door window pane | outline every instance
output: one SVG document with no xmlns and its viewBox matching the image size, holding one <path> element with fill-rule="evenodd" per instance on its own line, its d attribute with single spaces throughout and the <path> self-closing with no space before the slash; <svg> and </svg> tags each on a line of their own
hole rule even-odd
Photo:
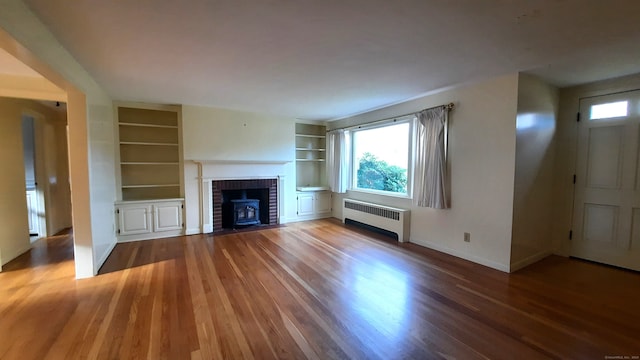
<svg viewBox="0 0 640 360">
<path fill-rule="evenodd" d="M 616 102 L 595 105 L 591 106 L 590 120 L 594 120 L 601 119 L 617 117 L 623 117 L 628 115 L 628 101 L 620 101 Z"/>
</svg>

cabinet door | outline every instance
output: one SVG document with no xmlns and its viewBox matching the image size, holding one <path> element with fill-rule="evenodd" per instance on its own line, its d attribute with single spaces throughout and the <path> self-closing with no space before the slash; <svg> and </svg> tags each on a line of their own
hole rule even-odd
<svg viewBox="0 0 640 360">
<path fill-rule="evenodd" d="M 298 199 L 297 203 L 298 207 L 297 212 L 299 216 L 310 215 L 314 213 L 314 193 L 299 193 L 297 197 Z"/>
<path fill-rule="evenodd" d="M 119 235 L 129 235 L 150 233 L 152 231 L 151 224 L 151 209 L 149 205 L 131 205 L 129 206 L 125 206 L 118 208 L 119 231 Z"/>
<path fill-rule="evenodd" d="M 326 191 L 322 192 L 320 192 L 316 193 L 315 202 L 315 213 L 318 213 L 316 214 L 331 212 L 332 205 L 331 198 L 331 193 Z"/>
<path fill-rule="evenodd" d="M 182 228 L 182 203 L 178 202 L 167 202 L 153 205 L 154 211 L 154 232 L 164 231 L 181 230 Z"/>
</svg>

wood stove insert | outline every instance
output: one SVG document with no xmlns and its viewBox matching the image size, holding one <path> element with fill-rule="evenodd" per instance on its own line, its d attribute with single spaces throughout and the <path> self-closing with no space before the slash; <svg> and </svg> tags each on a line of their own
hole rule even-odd
<svg viewBox="0 0 640 360">
<path fill-rule="evenodd" d="M 214 232 L 218 232 L 226 229 L 233 229 L 253 226 L 270 225 L 277 224 L 277 179 L 251 179 L 249 180 L 219 180 L 213 181 L 213 191 L 212 195 Z"/>
<path fill-rule="evenodd" d="M 230 201 L 229 207 L 233 215 L 232 226 L 233 230 L 240 226 L 257 225 L 261 223 L 260 218 L 260 200 L 256 199 L 236 199 Z"/>
</svg>

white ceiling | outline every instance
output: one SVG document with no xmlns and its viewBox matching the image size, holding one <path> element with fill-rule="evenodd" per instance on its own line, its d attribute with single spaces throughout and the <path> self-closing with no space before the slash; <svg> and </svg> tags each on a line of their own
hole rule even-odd
<svg viewBox="0 0 640 360">
<path fill-rule="evenodd" d="M 440 88 L 512 72 L 530 70 L 560 87 L 640 72 L 640 21 L 640 0 L 322 0 L 201 0 L 175 1 L 167 0 L 107 1 L 25 0 L 61 42 L 115 99 L 121 100 L 204 105 L 285 115 L 306 119 L 334 119 L 403 101 Z"/>
</svg>

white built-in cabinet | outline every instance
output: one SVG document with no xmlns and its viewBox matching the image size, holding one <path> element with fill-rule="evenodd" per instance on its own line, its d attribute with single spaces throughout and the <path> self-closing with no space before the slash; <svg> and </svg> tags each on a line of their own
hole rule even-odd
<svg viewBox="0 0 640 360">
<path fill-rule="evenodd" d="M 331 205 L 331 191 L 321 190 L 323 191 L 297 191 L 297 215 L 300 220 L 309 220 L 330 217 L 332 208 Z"/>
<path fill-rule="evenodd" d="M 327 151 L 326 132 L 326 125 L 318 123 L 296 123 L 295 129 L 296 163 L 297 211 L 297 216 L 299 220 L 306 220 L 322 218 L 331 216 L 331 193 L 328 189 L 326 175 L 326 155 Z"/>
<path fill-rule="evenodd" d="M 117 232 L 119 241 L 132 241 L 183 235 L 184 231 L 183 213 L 184 203 L 182 199 L 165 199 L 167 200 L 116 202 L 116 211 L 118 222 L 118 227 Z"/>
<path fill-rule="evenodd" d="M 181 134 L 180 107 L 159 105 L 136 104 L 118 106 L 117 116 L 119 143 L 119 162 L 121 198 L 126 201 L 162 199 L 163 198 L 182 198 L 181 181 Z"/>
<path fill-rule="evenodd" d="M 184 234 L 183 225 L 183 163 L 181 137 L 181 106 L 132 103 L 117 103 L 116 119 L 118 139 L 119 200 L 115 205 L 118 221 L 117 228 L 119 241 L 129 241 L 181 235 Z"/>
<path fill-rule="evenodd" d="M 304 216 L 308 216 L 313 215 L 315 211 L 314 206 L 314 202 L 315 194 L 312 192 L 307 193 L 303 192 L 297 192 L 297 215 L 301 217 Z"/>
<path fill-rule="evenodd" d="M 326 128 L 324 125 L 301 123 L 296 123 L 295 145 L 296 147 L 296 185 L 298 188 L 303 187 L 326 187 Z"/>
</svg>

